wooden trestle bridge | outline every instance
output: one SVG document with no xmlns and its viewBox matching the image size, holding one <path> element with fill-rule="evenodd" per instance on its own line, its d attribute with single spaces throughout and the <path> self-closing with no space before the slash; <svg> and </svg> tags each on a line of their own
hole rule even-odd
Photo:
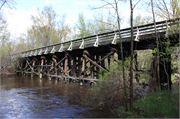
<svg viewBox="0 0 180 119">
<path fill-rule="evenodd" d="M 97 81 L 99 77 L 98 76 L 101 69 L 104 72 L 108 72 L 108 66 L 118 59 L 121 60 L 120 43 L 119 33 L 117 29 L 116 31 L 108 32 L 70 41 L 43 47 L 27 51 L 14 55 L 16 57 L 20 57 L 18 61 L 18 72 L 20 73 L 34 75 L 39 75 L 39 77 L 46 76 L 50 78 L 52 77 L 65 78 L 84 80 Z M 154 49 L 156 47 L 155 30 L 154 23 L 149 23 L 151 24 L 141 25 L 134 28 L 134 50 Z M 162 51 L 166 50 L 163 47 L 163 39 L 167 39 L 167 37 L 172 41 L 171 44 L 172 46 L 178 42 L 179 36 L 179 32 L 176 32 L 177 27 L 180 19 L 175 19 L 177 20 L 156 22 L 157 33 L 160 40 L 160 50 Z M 123 45 L 124 56 L 127 57 L 130 55 L 131 41 L 130 28 L 121 29 L 121 38 Z M 165 68 L 160 62 L 160 72 L 161 82 L 167 82 L 167 73 L 171 75 L 171 61 L 165 61 Z M 156 71 L 156 60 L 154 57 L 154 62 L 152 59 L 152 64 L 151 71 Z M 171 27 L 175 28 L 175 32 L 170 32 Z M 116 52 L 118 57 L 117 59 L 113 58 Z M 170 59 L 170 54 L 163 56 Z M 169 79 L 171 81 L 170 76 Z"/>
</svg>

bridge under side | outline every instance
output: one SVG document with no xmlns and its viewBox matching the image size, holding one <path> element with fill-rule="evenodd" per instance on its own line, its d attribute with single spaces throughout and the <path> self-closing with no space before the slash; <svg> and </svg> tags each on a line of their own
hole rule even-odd
<svg viewBox="0 0 180 119">
<path fill-rule="evenodd" d="M 89 37 L 85 39 L 80 39 L 58 45 L 49 46 L 42 48 L 36 49 L 31 51 L 23 52 L 22 55 L 23 55 L 22 60 L 19 60 L 18 65 L 18 72 L 32 75 L 39 75 L 39 77 L 46 76 L 50 78 L 53 77 L 66 78 L 70 78 L 74 80 L 84 80 L 97 81 L 99 77 L 97 76 L 101 73 L 103 76 L 104 72 L 109 72 L 109 66 L 118 60 L 121 60 L 120 44 L 120 40 L 117 36 L 116 32 L 111 32 Z M 136 31 L 133 33 L 135 34 L 134 38 L 139 40 L 134 41 L 134 47 L 133 45 L 134 50 L 139 50 L 152 49 L 156 48 L 156 42 L 153 24 L 138 27 L 140 32 Z M 172 47 L 179 42 L 179 34 L 175 34 L 169 33 L 170 35 L 166 38 L 167 32 L 165 29 L 167 29 L 166 24 L 161 24 L 167 22 L 160 22 L 157 24 L 158 30 L 158 35 L 160 42 L 160 51 L 164 53 L 165 52 L 164 45 L 163 45 L 165 41 L 170 40 Z M 170 82 L 171 84 L 171 55 L 164 55 L 164 57 L 160 57 L 162 60 L 165 56 L 168 60 L 165 62 L 160 62 L 160 71 L 161 83 L 165 83 Z M 131 49 L 129 32 L 130 28 L 122 30 L 123 40 L 123 45 L 124 57 L 130 56 L 130 49 Z M 152 59 L 151 68 L 151 74 L 153 78 L 157 79 L 157 71 L 156 73 L 157 64 L 156 59 Z"/>
<path fill-rule="evenodd" d="M 51 78 L 53 77 L 57 77 L 61 79 L 66 79 L 68 78 L 74 80 L 88 80 L 91 82 L 98 81 L 99 75 L 99 74 L 103 75 L 105 71 L 106 72 L 109 72 L 109 66 L 118 60 L 118 59 L 121 60 L 121 55 L 119 45 L 111 45 L 113 44 L 99 47 L 95 47 L 79 50 L 73 50 L 73 51 L 50 54 L 37 56 L 27 57 L 19 61 L 18 66 L 19 73 L 30 74 L 31 76 L 36 75 L 38 75 L 41 79 L 43 75 L 44 76 Z M 171 61 L 169 61 L 165 63 L 166 70 L 163 65 L 160 65 L 161 73 L 161 83 L 167 83 L 169 79 L 170 83 L 171 83 L 171 77 L 167 77 L 167 72 L 170 76 L 171 72 Z M 137 47 L 141 47 L 143 48 L 139 48 L 140 50 L 145 49 L 149 49 L 147 48 L 153 49 L 156 44 L 152 43 L 154 42 L 148 42 L 154 39 L 148 39 L 148 41 L 138 42 L 134 42 L 134 48 L 139 49 Z M 156 80 L 157 76 L 157 71 L 156 73 L 157 64 L 156 59 L 152 59 L 151 67 L 151 71 L 150 73 Z M 124 49 L 124 56 L 126 57 L 130 56 L 130 44 L 128 41 L 127 43 L 123 43 Z M 170 54 L 168 57 L 170 60 Z M 138 73 L 138 68 L 137 71 Z M 101 70 L 102 72 L 99 71 Z"/>
</svg>

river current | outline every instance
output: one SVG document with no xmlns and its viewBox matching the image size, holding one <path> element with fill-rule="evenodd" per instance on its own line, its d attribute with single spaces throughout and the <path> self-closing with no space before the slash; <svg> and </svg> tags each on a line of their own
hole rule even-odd
<svg viewBox="0 0 180 119">
<path fill-rule="evenodd" d="M 50 79 L 44 78 L 40 79 L 39 77 L 35 77 L 31 78 L 30 76 L 25 76 L 9 75 L 11 76 L 2 77 L 0 83 L 0 118 L 17 118 L 15 117 L 22 118 L 108 118 L 112 117 L 111 111 L 107 109 L 97 110 L 91 110 L 85 105 L 86 101 L 85 97 L 87 93 L 88 89 L 92 88 L 91 87 L 88 82 L 82 86 L 79 85 L 79 83 L 73 83 L 71 82 L 66 84 L 56 79 L 48 80 Z"/>
</svg>

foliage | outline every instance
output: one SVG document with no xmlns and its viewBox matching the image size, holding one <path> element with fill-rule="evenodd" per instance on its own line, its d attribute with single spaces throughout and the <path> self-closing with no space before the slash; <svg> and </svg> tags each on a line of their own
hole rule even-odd
<svg viewBox="0 0 180 119">
<path fill-rule="evenodd" d="M 125 100 L 124 91 L 124 85 L 122 76 L 122 61 L 118 61 L 118 63 L 116 63 L 110 66 L 110 72 L 106 73 L 104 73 L 104 76 L 100 76 L 100 77 L 97 83 L 89 90 L 87 94 L 87 98 L 88 100 L 87 105 L 90 105 L 93 109 L 96 108 L 108 107 L 109 108 L 114 109 L 118 104 L 123 105 L 124 105 Z M 144 91 L 139 85 L 135 85 L 134 83 L 134 88 L 133 92 L 134 98 L 142 97 L 142 91 Z M 125 72 L 126 79 L 129 79 L 129 75 L 128 71 L 129 67 L 129 58 L 124 61 L 126 61 L 125 64 L 124 63 L 126 74 Z M 129 80 L 126 80 L 125 83 L 126 84 L 127 96 L 128 102 L 130 98 L 129 91 L 130 89 Z"/>
<path fill-rule="evenodd" d="M 70 38 L 71 29 L 70 28 L 65 22 L 65 15 L 63 15 L 59 17 L 56 13 L 51 6 L 45 6 L 41 12 L 38 8 L 37 11 L 37 15 L 31 16 L 33 23 L 32 27 L 27 31 L 27 40 L 28 48 L 30 49 L 44 46 L 48 46 L 49 45 L 58 43 L 69 40 Z"/>
<path fill-rule="evenodd" d="M 96 11 L 94 14 L 94 15 L 93 19 L 90 19 L 86 20 L 83 14 L 84 13 L 79 13 L 79 17 L 77 23 L 75 25 L 73 39 L 81 38 L 102 33 L 115 30 L 116 28 L 117 30 L 117 26 L 115 21 L 109 13 L 107 16 L 101 11 Z"/>
<path fill-rule="evenodd" d="M 133 19 L 133 26 L 136 26 L 150 23 L 152 22 L 152 18 L 149 16 L 144 17 L 139 14 Z M 130 21 L 129 19 L 129 23 L 130 25 Z"/>
<path fill-rule="evenodd" d="M 10 38 L 10 33 L 7 29 L 8 24 L 7 23 L 5 18 L 4 17 L 3 13 L 0 11 L 0 56 L 1 60 L 0 58 L 1 63 L 0 61 L 1 66 L 2 66 L 7 63 L 7 62 L 11 60 L 11 57 L 10 59 L 9 55 L 14 53 L 14 49 L 15 45 L 14 41 L 11 41 Z"/>
<path fill-rule="evenodd" d="M 168 19 L 166 20 L 178 18 L 180 17 L 180 8 L 179 3 L 180 5 L 180 0 L 155 0 L 154 5 L 156 9 L 156 13 L 158 17 L 159 16 L 161 18 Z"/>
<path fill-rule="evenodd" d="M 84 13 L 79 13 L 79 17 L 77 23 L 76 24 L 76 28 L 77 28 L 79 33 L 77 34 L 76 34 L 75 38 L 82 38 L 90 35 L 90 30 L 89 32 L 88 26 L 85 20 L 85 18 L 83 14 Z"/>
<path fill-rule="evenodd" d="M 142 98 L 135 101 L 134 102 L 134 106 L 133 111 L 129 112 L 125 112 L 124 110 L 126 110 L 121 106 L 117 106 L 117 108 L 113 110 L 114 114 L 118 117 L 125 118 L 178 118 L 179 116 L 179 91 L 177 92 L 171 92 L 167 90 L 162 90 L 164 91 L 154 92 L 147 94 Z"/>
<path fill-rule="evenodd" d="M 163 91 L 155 93 L 154 92 L 150 95 L 146 95 L 144 98 L 139 100 L 135 102 L 134 106 L 138 108 L 138 110 L 141 110 L 141 112 L 136 112 L 137 116 L 151 118 L 164 118 L 162 117 L 171 118 L 178 118 L 179 116 L 179 95 L 177 91 L 175 94 L 176 94 L 174 98 L 174 93 L 175 92 L 170 92 L 167 90 L 163 90 Z"/>
<path fill-rule="evenodd" d="M 179 78 L 178 77 L 174 77 L 176 76 L 172 74 L 171 77 L 172 83 L 177 82 L 175 81 L 179 81 Z"/>
<path fill-rule="evenodd" d="M 150 70 L 151 66 L 152 58 L 152 50 L 139 50 L 138 52 L 137 50 L 137 55 L 138 55 L 137 59 L 138 63 L 138 69 L 141 70 L 147 71 Z"/>
</svg>

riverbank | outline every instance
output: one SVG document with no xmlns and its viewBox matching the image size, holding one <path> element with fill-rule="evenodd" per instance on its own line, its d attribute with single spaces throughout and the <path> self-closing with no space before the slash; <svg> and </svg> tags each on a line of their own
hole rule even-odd
<svg viewBox="0 0 180 119">
<path fill-rule="evenodd" d="M 0 76 L 2 77 L 10 75 L 15 75 L 17 73 L 13 73 L 6 71 L 0 71 Z"/>
</svg>

